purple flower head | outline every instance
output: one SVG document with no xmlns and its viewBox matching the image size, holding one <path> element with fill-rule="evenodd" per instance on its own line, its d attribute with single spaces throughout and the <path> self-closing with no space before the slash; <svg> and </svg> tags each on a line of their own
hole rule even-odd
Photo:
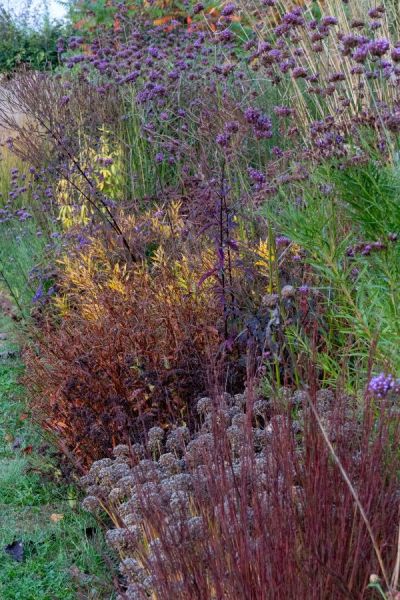
<svg viewBox="0 0 400 600">
<path fill-rule="evenodd" d="M 400 132 L 400 110 L 391 113 L 385 117 L 385 124 L 387 128 L 391 131 L 396 133 Z"/>
<path fill-rule="evenodd" d="M 256 123 L 261 113 L 260 109 L 250 107 L 246 109 L 244 114 L 246 119 L 248 123 Z"/>
<path fill-rule="evenodd" d="M 134 70 L 128 74 L 122 79 L 122 83 L 127 83 L 136 81 L 140 74 L 140 71 L 136 70 Z"/>
<path fill-rule="evenodd" d="M 293 114 L 293 109 L 287 106 L 275 106 L 274 109 L 274 113 L 279 117 L 287 117 Z"/>
<path fill-rule="evenodd" d="M 275 26 L 274 32 L 278 38 L 279 37 L 286 35 L 290 30 L 290 25 L 287 23 L 281 23 L 281 24 L 276 27 Z"/>
<path fill-rule="evenodd" d="M 81 249 L 89 244 L 90 244 L 90 242 L 84 235 L 80 234 L 77 237 L 77 245 L 78 249 Z"/>
<path fill-rule="evenodd" d="M 368 385 L 368 389 L 372 394 L 378 398 L 384 398 L 391 392 L 397 395 L 400 393 L 400 379 L 396 379 L 390 374 L 386 374 L 383 372 L 376 376 L 371 379 Z"/>
<path fill-rule="evenodd" d="M 283 23 L 286 24 L 293 26 L 300 26 L 304 25 L 305 21 L 303 16 L 302 15 L 302 11 L 301 7 L 294 7 L 293 10 L 289 12 L 284 14 L 282 18 Z"/>
<path fill-rule="evenodd" d="M 158 49 L 158 48 L 151 46 L 148 49 L 148 53 L 151 57 L 155 58 L 159 58 L 160 57 L 160 53 Z"/>
<path fill-rule="evenodd" d="M 271 43 L 263 41 L 261 42 L 259 42 L 257 50 L 260 54 L 271 51 L 272 49 Z"/>
<path fill-rule="evenodd" d="M 368 54 L 369 48 L 370 50 L 369 44 L 363 44 L 355 49 L 352 55 L 352 57 L 356 62 L 361 63 L 365 62 L 366 59 Z"/>
<path fill-rule="evenodd" d="M 277 236 L 275 242 L 276 240 L 276 245 L 279 247 L 285 247 L 289 245 L 290 244 L 290 240 L 288 237 L 284 236 Z"/>
<path fill-rule="evenodd" d="M 226 132 L 231 134 L 236 133 L 239 131 L 239 123 L 236 121 L 229 121 L 225 124 L 224 129 Z"/>
<path fill-rule="evenodd" d="M 236 5 L 232 2 L 228 2 L 223 8 L 221 12 L 221 15 L 225 17 L 230 16 L 234 13 L 236 9 Z"/>
<path fill-rule="evenodd" d="M 298 288 L 299 295 L 300 294 L 304 296 L 308 295 L 310 290 L 309 286 L 308 286 L 304 284 Z"/>
<path fill-rule="evenodd" d="M 345 49 L 354 48 L 358 46 L 359 44 L 359 36 L 353 33 L 351 33 L 345 35 L 341 37 L 341 41 Z"/>
<path fill-rule="evenodd" d="M 268 61 L 271 65 L 274 62 L 279 61 L 279 60 L 282 56 L 282 54 L 280 50 L 275 48 L 276 49 L 269 50 L 267 55 Z"/>
<path fill-rule="evenodd" d="M 195 15 L 198 14 L 204 10 L 204 6 L 203 4 L 199 2 L 194 7 L 193 12 Z"/>
<path fill-rule="evenodd" d="M 328 81 L 332 83 L 335 82 L 344 81 L 345 79 L 345 74 L 342 72 L 337 72 L 330 74 L 328 78 Z"/>
<path fill-rule="evenodd" d="M 246 41 L 244 45 L 244 48 L 247 52 L 256 46 L 256 41 L 253 39 L 249 39 L 251 40 Z"/>
<path fill-rule="evenodd" d="M 168 77 L 172 80 L 177 80 L 179 77 L 179 73 L 175 68 L 168 73 Z"/>
<path fill-rule="evenodd" d="M 356 65 L 352 67 L 350 71 L 352 75 L 353 74 L 362 74 L 364 71 L 364 69 L 362 65 L 360 64 L 361 65 Z"/>
<path fill-rule="evenodd" d="M 218 34 L 218 37 L 221 42 L 229 42 L 233 40 L 234 36 L 231 30 L 229 29 L 225 29 Z"/>
<path fill-rule="evenodd" d="M 273 146 L 271 149 L 272 155 L 279 159 L 283 157 L 284 156 L 284 152 L 283 151 L 280 147 L 276 146 Z"/>
<path fill-rule="evenodd" d="M 220 146 L 224 148 L 228 147 L 230 140 L 230 136 L 228 133 L 224 132 L 225 133 L 218 134 L 216 137 L 216 143 Z"/>
<path fill-rule="evenodd" d="M 400 62 L 400 47 L 396 47 L 392 49 L 391 56 L 392 59 L 394 63 Z"/>
<path fill-rule="evenodd" d="M 305 78 L 307 75 L 307 71 L 304 67 L 298 66 L 299 67 L 295 67 L 292 72 L 292 75 L 294 79 Z"/>
<path fill-rule="evenodd" d="M 42 283 L 40 283 L 32 299 L 32 302 L 35 303 L 39 302 L 43 297 L 44 293 L 43 287 Z"/>
<path fill-rule="evenodd" d="M 249 107 L 245 112 L 245 117 L 248 123 L 253 125 L 253 129 L 255 134 L 258 139 L 263 138 L 268 138 L 272 137 L 272 121 L 268 116 L 264 114 L 257 108 Z"/>
<path fill-rule="evenodd" d="M 253 182 L 259 185 L 262 185 L 266 183 L 266 179 L 265 174 L 249 166 L 248 171 L 250 177 Z"/>
<path fill-rule="evenodd" d="M 329 16 L 324 16 L 321 20 L 320 24 L 324 27 L 336 25 L 338 24 L 338 20 L 336 17 L 327 15 Z"/>
<path fill-rule="evenodd" d="M 62 38 L 58 38 L 56 44 L 56 48 L 58 53 L 61 53 L 65 51 L 65 40 Z"/>
<path fill-rule="evenodd" d="M 373 56 L 382 56 L 389 50 L 390 44 L 388 40 L 384 38 L 383 38 L 378 39 L 373 41 L 368 45 L 369 51 Z"/>
<path fill-rule="evenodd" d="M 368 11 L 368 16 L 372 19 L 377 19 L 381 18 L 383 13 L 384 13 L 384 8 L 382 12 L 381 8 L 383 7 L 379 7 L 377 8 L 373 8 Z"/>
</svg>

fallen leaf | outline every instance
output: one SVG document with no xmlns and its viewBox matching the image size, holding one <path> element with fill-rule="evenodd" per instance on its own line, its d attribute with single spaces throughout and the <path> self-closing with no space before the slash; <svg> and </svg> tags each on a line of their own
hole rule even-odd
<svg viewBox="0 0 400 600">
<path fill-rule="evenodd" d="M 23 561 L 23 557 L 24 549 L 22 541 L 15 540 L 15 541 L 8 545 L 4 547 L 4 551 L 14 560 L 18 562 L 22 562 Z"/>
<path fill-rule="evenodd" d="M 19 416 L 19 420 L 23 421 L 27 419 L 29 415 L 27 413 L 23 413 Z"/>
<path fill-rule="evenodd" d="M 23 450 L 23 451 L 25 454 L 29 454 L 32 453 L 33 449 L 33 446 L 31 445 L 26 446 Z"/>
<path fill-rule="evenodd" d="M 56 523 L 57 523 L 63 519 L 64 517 L 64 515 L 63 514 L 53 513 L 50 516 L 50 520 Z"/>
</svg>

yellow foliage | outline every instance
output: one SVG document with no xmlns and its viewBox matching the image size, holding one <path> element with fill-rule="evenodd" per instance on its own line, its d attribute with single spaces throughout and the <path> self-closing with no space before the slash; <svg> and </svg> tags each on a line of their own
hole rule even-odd
<svg viewBox="0 0 400 600">
<path fill-rule="evenodd" d="M 155 251 L 152 258 L 152 264 L 153 264 L 155 268 L 160 269 L 165 267 L 167 261 L 165 252 L 164 248 L 161 244 Z"/>
<path fill-rule="evenodd" d="M 78 163 L 84 165 L 98 165 L 100 158 L 103 162 L 111 161 L 110 165 L 100 167 L 94 179 L 97 190 L 116 200 L 123 183 L 123 152 L 121 146 L 113 145 L 112 149 L 109 141 L 110 133 L 104 128 L 100 140 L 100 148 L 97 152 L 83 142 L 81 150 L 77 158 Z M 83 226 L 89 223 L 92 210 L 83 194 L 79 194 L 79 190 L 84 190 L 86 185 L 84 178 L 80 173 L 74 173 L 69 180 L 63 178 L 59 180 L 56 192 L 56 201 L 60 205 L 59 218 L 64 230 L 79 225 Z"/>
<path fill-rule="evenodd" d="M 268 291 L 272 292 L 276 286 L 277 278 L 276 251 L 274 245 L 269 242 L 269 240 L 260 240 L 256 253 L 258 258 L 254 263 L 262 276 L 268 278 Z"/>
<path fill-rule="evenodd" d="M 184 226 L 184 222 L 180 213 L 182 202 L 178 200 L 173 200 L 165 212 L 159 209 L 147 213 L 152 231 L 163 239 L 166 240 L 175 237 L 175 238 L 179 236 Z M 163 214 L 162 219 L 159 215 Z"/>
<path fill-rule="evenodd" d="M 267 240 L 260 240 L 258 247 L 256 252 L 259 258 L 256 260 L 255 265 L 259 267 L 260 272 L 264 275 L 269 276 L 271 269 L 271 264 L 275 263 L 276 257 L 276 253 L 274 248 L 271 246 Z"/>
<path fill-rule="evenodd" d="M 127 273 L 127 265 L 120 267 L 118 263 L 116 263 L 112 271 L 112 274 L 107 283 L 108 287 L 124 296 L 125 296 L 127 292 L 126 287 L 126 283 L 130 276 Z"/>
<path fill-rule="evenodd" d="M 88 243 L 84 248 L 66 253 L 59 261 L 62 273 L 60 294 L 55 300 L 55 306 L 58 312 L 64 316 L 72 310 L 86 320 L 91 321 L 101 319 L 108 309 L 105 304 L 108 290 L 114 292 L 123 301 L 129 302 L 133 295 L 146 295 L 146 291 L 161 306 L 169 306 L 172 312 L 183 303 L 188 302 L 198 310 L 204 310 L 204 306 L 214 305 L 213 290 L 214 281 L 211 277 L 199 286 L 200 278 L 215 266 L 215 252 L 212 247 L 205 245 L 194 253 L 184 245 L 178 246 L 184 224 L 181 214 L 181 201 L 174 201 L 164 211 L 156 207 L 139 218 L 132 215 L 125 216 L 121 221 L 124 231 L 133 231 L 135 227 L 149 235 L 148 244 L 157 244 L 150 259 L 129 264 L 122 258 L 117 238 L 107 239 L 107 247 L 104 240 L 98 237 L 90 238 Z M 169 255 L 173 247 L 173 256 Z"/>
<path fill-rule="evenodd" d="M 53 300 L 55 306 L 60 316 L 64 318 L 68 316 L 69 312 L 68 300 L 66 294 L 62 294 L 64 295 L 56 295 Z"/>
<path fill-rule="evenodd" d="M 193 257 L 190 262 L 188 257 L 183 255 L 180 260 L 174 262 L 173 271 L 179 290 L 184 292 L 186 294 L 199 294 L 199 287 L 198 283 L 201 277 L 205 272 L 210 271 L 215 263 L 215 257 L 211 248 L 205 248 L 195 257 Z M 211 281 L 207 280 L 201 287 L 200 294 L 205 294 L 209 292 Z"/>
</svg>

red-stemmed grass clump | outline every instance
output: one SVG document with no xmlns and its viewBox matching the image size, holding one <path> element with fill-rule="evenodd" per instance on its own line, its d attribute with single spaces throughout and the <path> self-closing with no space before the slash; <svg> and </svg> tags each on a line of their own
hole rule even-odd
<svg viewBox="0 0 400 600">
<path fill-rule="evenodd" d="M 203 398 L 197 403 L 203 426 L 192 438 L 186 427 L 178 427 L 165 438 L 161 428 L 149 430 L 147 446 L 120 446 L 115 449 L 116 459 L 95 462 L 84 482 L 89 492 L 84 504 L 88 509 L 105 508 L 117 527 L 108 532 L 108 541 L 121 554 L 121 569 L 127 580 L 127 599 L 216 599 L 249 600 L 374 598 L 374 592 L 368 586 L 372 573 L 382 578 L 384 586 L 395 563 L 397 549 L 399 482 L 399 417 L 390 400 L 376 402 L 369 397 L 358 399 L 325 390 L 289 392 L 284 389 L 277 399 L 269 401 L 236 395 L 215 399 Z M 345 480 L 337 462 L 339 461 L 354 489 Z M 324 438 L 331 440 L 334 455 Z"/>
</svg>

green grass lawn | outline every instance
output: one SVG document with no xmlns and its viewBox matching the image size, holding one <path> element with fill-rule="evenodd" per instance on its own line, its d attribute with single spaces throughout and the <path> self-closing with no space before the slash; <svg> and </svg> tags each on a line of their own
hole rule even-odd
<svg viewBox="0 0 400 600">
<path fill-rule="evenodd" d="M 106 549 L 103 542 L 102 534 L 93 518 L 80 509 L 78 494 L 73 485 L 68 485 L 63 481 L 51 446 L 29 419 L 24 399 L 24 389 L 17 383 L 23 367 L 19 358 L 7 356 L 7 352 L 19 350 L 12 342 L 10 323 L 0 314 L 0 339 L 0 355 L 0 600 L 69 600 L 114 599 L 108 565 L 104 560 Z M 5 553 L 5 547 L 15 541 L 22 541 L 24 549 L 23 562 L 18 562 Z"/>
</svg>

